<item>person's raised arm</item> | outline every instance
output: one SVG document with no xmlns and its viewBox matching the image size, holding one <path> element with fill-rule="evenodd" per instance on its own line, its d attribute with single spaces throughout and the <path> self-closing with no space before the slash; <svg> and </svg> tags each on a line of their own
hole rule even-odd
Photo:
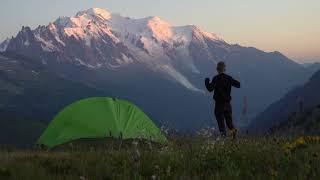
<svg viewBox="0 0 320 180">
<path fill-rule="evenodd" d="M 232 78 L 231 79 L 231 84 L 233 87 L 240 88 L 240 82 Z"/>
<path fill-rule="evenodd" d="M 205 85 L 208 91 L 211 92 L 214 90 L 215 82 L 214 80 L 216 79 L 214 77 L 213 79 L 210 84 L 210 80 L 211 79 L 207 78 L 205 80 Z"/>
</svg>

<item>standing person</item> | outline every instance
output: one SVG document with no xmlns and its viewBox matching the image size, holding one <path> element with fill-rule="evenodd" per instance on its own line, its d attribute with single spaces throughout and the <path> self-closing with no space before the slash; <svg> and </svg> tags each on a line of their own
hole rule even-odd
<svg viewBox="0 0 320 180">
<path fill-rule="evenodd" d="M 236 136 L 237 130 L 234 126 L 232 121 L 232 117 L 231 96 L 231 90 L 232 86 L 238 88 L 240 88 L 240 82 L 236 80 L 235 80 L 230 76 L 226 74 L 225 75 L 226 67 L 225 63 L 221 61 L 217 65 L 216 69 L 218 73 L 219 74 L 214 77 L 213 77 L 212 81 L 208 78 L 205 79 L 205 85 L 208 91 L 210 92 L 214 91 L 213 99 L 215 100 L 215 109 L 214 111 L 215 115 L 219 128 L 220 132 L 222 136 L 226 136 L 226 134 L 225 121 L 234 139 Z"/>
</svg>

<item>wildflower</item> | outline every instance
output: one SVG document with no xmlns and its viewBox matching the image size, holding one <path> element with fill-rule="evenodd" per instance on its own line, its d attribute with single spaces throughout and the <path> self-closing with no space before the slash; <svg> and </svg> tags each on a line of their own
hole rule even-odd
<svg viewBox="0 0 320 180">
<path fill-rule="evenodd" d="M 160 129 L 162 133 L 164 133 L 166 135 L 170 134 L 169 133 L 169 128 L 163 125 L 162 125 Z"/>
<path fill-rule="evenodd" d="M 198 131 L 197 133 L 200 137 L 209 138 L 213 136 L 215 128 L 213 126 L 212 128 L 208 127 L 206 128 L 204 128 Z"/>
<path fill-rule="evenodd" d="M 300 137 L 293 142 L 291 143 L 286 143 L 283 147 L 283 149 L 287 152 L 289 152 L 301 147 L 303 147 L 307 144 L 305 138 L 306 137 L 301 136 L 303 137 Z"/>
<path fill-rule="evenodd" d="M 136 163 L 140 161 L 141 154 L 140 153 L 138 149 L 135 149 L 132 156 L 133 159 Z"/>
<path fill-rule="evenodd" d="M 138 143 L 137 141 L 133 141 L 132 143 L 134 146 L 134 150 L 132 154 L 132 158 L 134 162 L 136 167 L 138 168 L 140 164 L 140 159 L 141 155 L 139 150 L 138 147 Z"/>
<path fill-rule="evenodd" d="M 154 166 L 155 170 L 155 176 L 154 174 L 155 177 L 153 178 L 156 178 L 156 175 L 160 175 L 160 166 L 158 165 L 156 165 Z"/>
<path fill-rule="evenodd" d="M 137 141 L 133 141 L 132 143 L 136 148 L 138 146 L 138 142 Z"/>
<path fill-rule="evenodd" d="M 310 143 L 319 143 L 320 141 L 320 136 L 308 136 L 304 137 L 305 141 L 309 142 Z"/>
<path fill-rule="evenodd" d="M 170 176 L 171 174 L 171 167 L 170 164 L 167 168 L 166 172 L 167 176 Z"/>
<path fill-rule="evenodd" d="M 277 170 L 273 169 L 272 168 L 270 172 L 271 176 L 276 177 L 277 177 L 279 173 L 278 172 Z"/>
<path fill-rule="evenodd" d="M 156 180 L 157 176 L 156 175 L 152 175 L 151 178 L 152 180 Z"/>
<path fill-rule="evenodd" d="M 297 147 L 300 146 L 307 144 L 306 143 L 304 137 L 302 137 L 298 138 L 295 142 L 295 143 Z"/>
</svg>

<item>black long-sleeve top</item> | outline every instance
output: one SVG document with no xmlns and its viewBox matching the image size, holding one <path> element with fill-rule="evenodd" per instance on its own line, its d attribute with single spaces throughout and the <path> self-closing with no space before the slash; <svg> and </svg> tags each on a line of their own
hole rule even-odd
<svg viewBox="0 0 320 180">
<path fill-rule="evenodd" d="M 240 82 L 234 79 L 230 76 L 226 74 L 222 73 L 213 77 L 211 83 L 209 78 L 207 78 L 205 80 L 205 85 L 208 91 L 210 92 L 214 91 L 214 93 L 213 98 L 216 100 L 214 101 L 223 102 L 230 102 L 232 98 L 231 97 L 231 92 L 232 86 L 238 88 L 240 88 Z"/>
</svg>

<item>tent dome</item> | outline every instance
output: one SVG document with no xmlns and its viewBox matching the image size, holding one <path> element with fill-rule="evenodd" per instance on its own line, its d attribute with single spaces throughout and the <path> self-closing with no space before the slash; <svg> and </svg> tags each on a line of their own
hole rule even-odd
<svg viewBox="0 0 320 180">
<path fill-rule="evenodd" d="M 39 139 L 38 143 L 48 146 L 50 148 L 70 141 L 85 138 L 90 138 L 121 137 L 124 139 L 143 138 L 162 143 L 166 141 L 166 138 L 148 116 L 135 105 L 127 101 L 113 98 L 103 97 L 95 97 L 78 101 L 68 106 L 56 115 Z"/>
</svg>

